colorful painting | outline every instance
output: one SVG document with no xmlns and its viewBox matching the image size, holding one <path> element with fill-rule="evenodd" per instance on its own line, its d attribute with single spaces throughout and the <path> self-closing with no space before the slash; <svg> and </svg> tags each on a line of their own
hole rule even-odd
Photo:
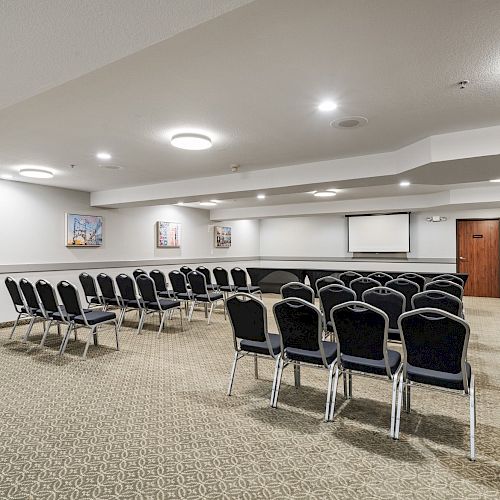
<svg viewBox="0 0 500 500">
<path fill-rule="evenodd" d="M 103 220 L 102 216 L 73 214 L 66 214 L 66 246 L 71 247 L 97 247 L 102 245 L 102 230 Z"/>
<path fill-rule="evenodd" d="M 231 245 L 231 227 L 216 226 L 214 227 L 215 243 L 215 248 L 229 248 Z"/>
<path fill-rule="evenodd" d="M 162 248 L 179 248 L 181 245 L 181 224 L 172 222 L 157 221 L 157 247 Z"/>
</svg>

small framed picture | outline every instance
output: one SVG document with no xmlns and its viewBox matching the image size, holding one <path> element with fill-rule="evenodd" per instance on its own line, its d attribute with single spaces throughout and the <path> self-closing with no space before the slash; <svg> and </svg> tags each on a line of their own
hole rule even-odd
<svg viewBox="0 0 500 500">
<path fill-rule="evenodd" d="M 103 235 L 102 231 L 103 225 L 103 216 L 90 215 L 72 214 L 66 213 L 66 236 L 65 238 L 67 247 L 98 247 L 102 245 L 103 239 Z"/>
<path fill-rule="evenodd" d="M 181 223 L 157 221 L 156 227 L 157 229 L 157 248 L 179 248 L 181 245 Z"/>
<path fill-rule="evenodd" d="M 214 242 L 215 248 L 227 248 L 231 247 L 231 240 L 232 236 L 231 231 L 231 227 L 223 226 L 214 226 Z"/>
</svg>

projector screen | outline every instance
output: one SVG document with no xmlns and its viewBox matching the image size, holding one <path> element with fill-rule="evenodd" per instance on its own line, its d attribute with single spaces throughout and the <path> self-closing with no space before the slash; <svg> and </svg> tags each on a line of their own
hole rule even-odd
<svg viewBox="0 0 500 500">
<path fill-rule="evenodd" d="M 348 218 L 348 252 L 410 252 L 410 240 L 409 213 L 397 213 L 399 214 L 350 216 Z"/>
</svg>

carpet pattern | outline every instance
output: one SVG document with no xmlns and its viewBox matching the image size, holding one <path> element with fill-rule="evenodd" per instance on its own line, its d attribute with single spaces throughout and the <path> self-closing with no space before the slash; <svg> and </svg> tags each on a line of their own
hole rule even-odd
<svg viewBox="0 0 500 500">
<path fill-rule="evenodd" d="M 293 388 L 293 368 L 286 368 L 277 410 L 268 407 L 274 363 L 259 360 L 259 380 L 253 378 L 253 359 L 245 358 L 239 362 L 232 397 L 226 395 L 233 345 L 230 327 L 220 312 L 214 314 L 212 324 L 207 327 L 202 311 L 196 311 L 192 322 L 182 330 L 177 319 L 170 321 L 166 330 L 157 338 L 158 317 L 151 317 L 142 335 L 135 335 L 136 316 L 130 312 L 121 334 L 121 351 L 115 351 L 112 330 L 106 327 L 99 335 L 100 346 L 91 346 L 86 362 L 80 359 L 86 337 L 83 330 L 78 341 L 70 340 L 65 357 L 56 356 L 60 341 L 55 328 L 43 350 L 37 347 L 42 331 L 38 326 L 27 345 L 20 342 L 26 327 L 21 325 L 12 341 L 8 339 L 10 329 L 0 329 L 0 499 L 217 499 L 326 498 L 497 499 L 500 495 L 500 400 L 499 339 L 500 299 L 466 298 L 466 317 L 472 329 L 468 358 L 475 372 L 477 392 L 477 463 L 468 461 L 468 399 L 417 389 L 412 392 L 412 414 L 402 414 L 400 442 L 389 439 L 391 384 L 382 381 L 353 376 L 353 400 L 345 402 L 339 386 L 335 422 L 323 423 L 327 371 L 302 368 L 302 387 Z M 270 315 L 269 326 L 275 328 L 270 309 L 277 296 L 265 296 Z"/>
</svg>

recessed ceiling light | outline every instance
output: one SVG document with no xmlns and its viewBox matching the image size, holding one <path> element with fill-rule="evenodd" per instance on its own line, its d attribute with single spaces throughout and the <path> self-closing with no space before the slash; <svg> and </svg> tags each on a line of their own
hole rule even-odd
<svg viewBox="0 0 500 500">
<path fill-rule="evenodd" d="M 266 195 L 264 194 L 258 194 L 257 197 L 259 199 L 265 199 L 266 197 Z"/>
<path fill-rule="evenodd" d="M 184 202 L 180 201 L 175 205 L 182 206 L 184 206 Z"/>
<path fill-rule="evenodd" d="M 2 174 L 1 177 L 6 180 L 9 180 L 13 178 L 13 175 L 9 174 Z"/>
<path fill-rule="evenodd" d="M 400 184 L 401 187 L 406 187 L 410 186 L 411 183 L 408 181 L 401 181 Z"/>
<path fill-rule="evenodd" d="M 334 101 L 328 100 L 326 100 L 321 102 L 318 106 L 318 110 L 324 112 L 332 111 L 336 109 L 338 106 Z"/>
<path fill-rule="evenodd" d="M 318 191 L 314 193 L 314 196 L 317 197 L 331 197 L 336 196 L 336 192 L 332 190 L 328 190 L 326 191 Z"/>
<path fill-rule="evenodd" d="M 200 205 L 203 206 L 216 206 L 216 203 L 211 201 L 207 201 L 209 202 L 200 202 Z"/>
<path fill-rule="evenodd" d="M 210 200 L 211 203 L 216 203 L 214 204 L 219 203 L 220 203 L 220 200 L 214 199 Z"/>
<path fill-rule="evenodd" d="M 211 139 L 207 136 L 201 134 L 189 133 L 184 133 L 175 135 L 171 139 L 171 143 L 174 147 L 182 149 L 191 150 L 203 150 L 208 149 L 212 147 L 212 143 Z"/>
<path fill-rule="evenodd" d="M 51 171 L 44 169 L 32 167 L 25 167 L 27 168 L 22 168 L 18 171 L 20 175 L 25 177 L 45 179 L 52 178 L 54 177 L 54 175 Z"/>
<path fill-rule="evenodd" d="M 110 154 L 106 152 L 100 152 L 96 154 L 96 157 L 101 160 L 109 160 L 112 158 L 111 154 Z"/>
<path fill-rule="evenodd" d="M 499 183 L 500 183 L 500 178 L 498 179 L 494 179 L 490 180 L 490 182 Z"/>
</svg>

